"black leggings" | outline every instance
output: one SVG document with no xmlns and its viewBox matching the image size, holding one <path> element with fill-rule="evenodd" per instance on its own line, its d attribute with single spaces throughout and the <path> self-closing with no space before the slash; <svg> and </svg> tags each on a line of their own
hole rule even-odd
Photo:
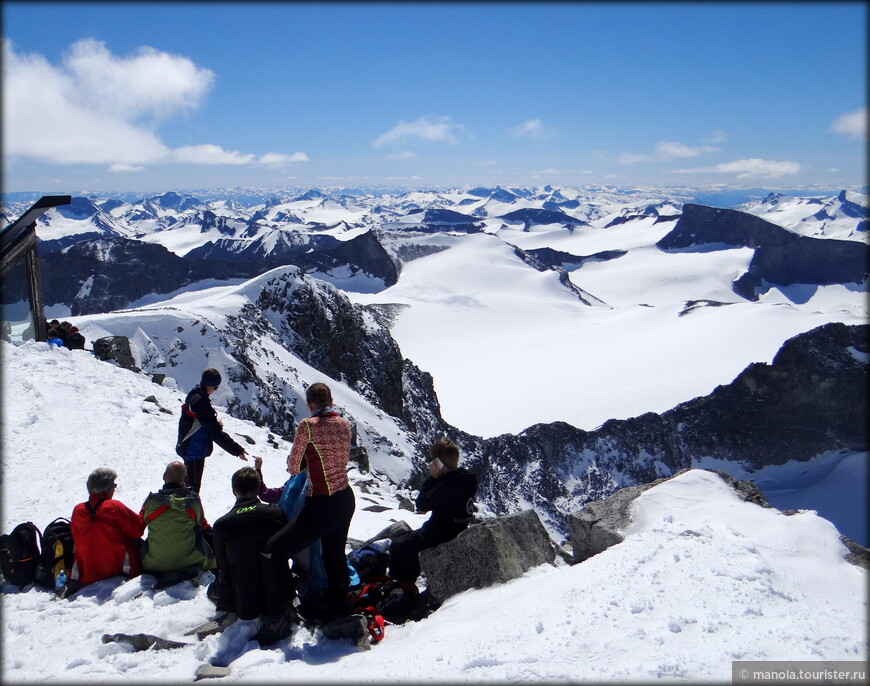
<svg viewBox="0 0 870 686">
<path fill-rule="evenodd" d="M 286 564 L 288 559 L 320 539 L 322 548 L 322 556 L 327 577 L 327 593 L 335 602 L 343 598 L 349 583 L 349 578 L 345 550 L 350 523 L 355 510 L 355 498 L 351 487 L 346 488 L 329 496 L 314 496 L 306 497 L 305 505 L 297 518 L 272 535 L 263 549 L 263 553 L 272 553 L 272 562 Z"/>
<path fill-rule="evenodd" d="M 198 493 L 200 492 L 204 468 L 205 458 L 200 459 L 184 460 L 184 462 L 187 472 L 187 485 L 194 491 Z"/>
</svg>

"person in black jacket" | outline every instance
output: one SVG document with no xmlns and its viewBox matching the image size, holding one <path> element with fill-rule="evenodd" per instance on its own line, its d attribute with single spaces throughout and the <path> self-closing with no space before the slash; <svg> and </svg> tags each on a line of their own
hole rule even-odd
<svg viewBox="0 0 870 686">
<path fill-rule="evenodd" d="M 200 493 L 205 458 L 212 454 L 214 442 L 218 444 L 221 448 L 245 461 L 248 459 L 246 451 L 224 431 L 211 404 L 209 396 L 217 390 L 221 382 L 221 375 L 217 370 L 210 368 L 203 372 L 200 383 L 189 392 L 183 405 L 179 421 L 176 453 L 183 458 L 187 472 L 187 485 L 196 492 Z"/>
<path fill-rule="evenodd" d="M 259 475 L 253 467 L 243 467 L 232 475 L 232 488 L 236 501 L 232 509 L 213 524 L 214 549 L 218 564 L 218 572 L 215 588 L 215 603 L 219 612 L 235 613 L 242 620 L 261 618 L 260 626 L 256 639 L 263 643 L 270 643 L 287 634 L 296 620 L 292 604 L 293 584 L 289 566 L 262 565 L 260 552 L 268 539 L 288 523 L 279 505 L 262 503 L 256 496 L 261 484 Z"/>
<path fill-rule="evenodd" d="M 430 447 L 429 476 L 422 485 L 416 503 L 417 512 L 432 512 L 431 516 L 421 527 L 391 541 L 389 574 L 394 579 L 414 583 L 421 572 L 418 553 L 422 550 L 434 547 L 454 538 L 467 527 L 475 510 L 474 501 L 478 486 L 477 476 L 459 466 L 459 447 L 447 438 L 441 438 Z"/>
</svg>

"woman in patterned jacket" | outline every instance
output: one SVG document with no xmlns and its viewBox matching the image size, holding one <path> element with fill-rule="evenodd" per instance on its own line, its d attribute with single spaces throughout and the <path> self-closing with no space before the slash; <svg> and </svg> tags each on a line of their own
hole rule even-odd
<svg viewBox="0 0 870 686">
<path fill-rule="evenodd" d="M 345 549 L 350 523 L 355 510 L 355 499 L 347 477 L 347 470 L 351 441 L 350 423 L 333 409 L 330 388 L 322 383 L 316 383 L 307 388 L 306 400 L 312 416 L 299 422 L 288 462 L 288 473 L 296 474 L 307 468 L 310 476 L 305 505 L 295 522 L 289 523 L 270 538 L 263 550 L 263 557 L 277 565 L 286 565 L 291 557 L 320 539 L 327 582 L 324 599 L 327 607 L 325 620 L 346 614 L 346 596 L 349 580 Z"/>
</svg>

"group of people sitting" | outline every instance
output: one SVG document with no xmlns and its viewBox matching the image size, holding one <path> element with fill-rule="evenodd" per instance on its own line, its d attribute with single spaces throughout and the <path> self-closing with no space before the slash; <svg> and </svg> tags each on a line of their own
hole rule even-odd
<svg viewBox="0 0 870 686">
<path fill-rule="evenodd" d="M 287 460 L 287 472 L 292 476 L 308 470 L 304 506 L 291 520 L 279 504 L 285 487 L 267 487 L 262 476 L 262 458 L 254 457 L 255 467 L 244 466 L 231 476 L 234 507 L 209 526 L 198 494 L 205 456 L 211 453 L 211 440 L 217 439 L 224 449 L 246 461 L 246 452 L 224 433 L 207 398 L 221 383 L 216 370 L 205 370 L 195 398 L 194 408 L 205 413 L 204 421 L 183 414 L 179 429 L 179 454 L 185 460 L 169 462 L 163 475 L 164 487 L 148 496 L 138 514 L 114 498 L 118 475 L 112 469 L 97 469 L 87 478 L 88 500 L 76 506 L 70 519 L 76 557 L 70 576 L 71 590 L 114 575 L 135 576 L 143 571 L 154 574 L 163 586 L 196 576 L 201 570 L 213 570 L 216 578 L 208 593 L 224 621 L 260 619 L 257 640 L 267 644 L 287 635 L 302 616 L 322 623 L 348 614 L 347 594 L 350 582 L 346 550 L 349 527 L 356 508 L 347 473 L 351 441 L 351 424 L 334 409 L 330 387 L 318 382 L 307 388 L 306 399 L 311 416 L 300 421 Z M 453 538 L 470 524 L 478 478 L 459 466 L 459 446 L 444 437 L 431 446 L 428 477 L 419 490 L 417 511 L 433 513 L 419 530 L 405 532 L 390 543 L 390 577 L 414 584 L 420 574 L 419 552 Z M 312 602 L 297 602 L 299 582 L 310 570 L 290 561 L 319 541 L 326 581 Z M 189 447 L 199 431 L 198 456 L 189 457 Z"/>
<path fill-rule="evenodd" d="M 65 347 L 71 349 L 84 349 L 86 340 L 77 327 L 68 321 L 59 322 L 56 318 L 50 321 L 46 321 L 46 339 L 49 344 L 59 347 Z"/>
</svg>

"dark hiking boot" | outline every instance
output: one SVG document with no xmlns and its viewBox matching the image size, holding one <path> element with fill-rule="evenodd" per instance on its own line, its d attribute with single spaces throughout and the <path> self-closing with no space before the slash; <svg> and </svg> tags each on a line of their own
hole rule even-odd
<svg viewBox="0 0 870 686">
<path fill-rule="evenodd" d="M 371 644 L 367 618 L 361 614 L 355 614 L 349 616 L 341 617 L 323 625 L 322 630 L 324 638 L 333 640 L 342 639 L 347 639 L 358 648 L 363 650 L 367 650 L 371 648 Z"/>
<path fill-rule="evenodd" d="M 271 645 L 278 641 L 291 635 L 293 628 L 299 624 L 299 619 L 294 610 L 281 615 L 262 615 L 258 630 L 253 638 L 262 646 L 266 646 Z"/>
<path fill-rule="evenodd" d="M 196 566 L 191 566 L 178 570 L 163 572 L 149 572 L 156 577 L 157 581 L 153 590 L 160 590 L 169 587 L 187 580 L 193 580 L 199 575 L 200 569 Z"/>
</svg>

